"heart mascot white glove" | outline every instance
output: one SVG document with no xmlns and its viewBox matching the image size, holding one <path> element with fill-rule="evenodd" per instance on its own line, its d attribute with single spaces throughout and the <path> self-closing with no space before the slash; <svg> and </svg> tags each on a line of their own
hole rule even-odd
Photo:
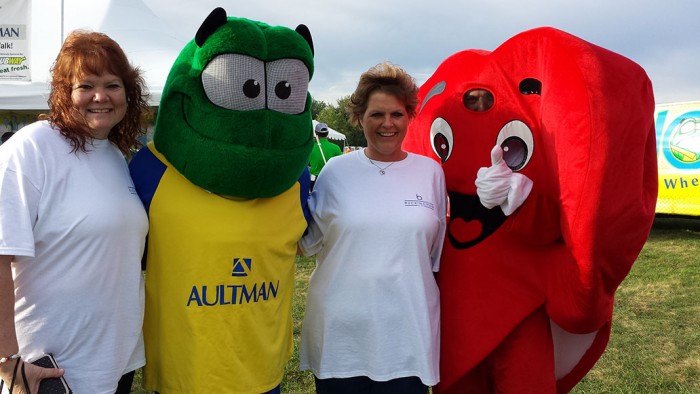
<svg viewBox="0 0 700 394">
<path fill-rule="evenodd" d="M 477 178 L 475 182 L 477 189 L 477 193 L 483 206 L 490 209 L 496 206 L 500 206 L 504 214 L 508 216 L 514 212 L 525 200 L 531 191 L 533 183 L 531 179 L 522 174 L 513 172 L 507 165 L 503 158 L 503 150 L 498 144 L 491 150 L 491 156 L 492 166 L 480 168 L 477 173 Z"/>
</svg>

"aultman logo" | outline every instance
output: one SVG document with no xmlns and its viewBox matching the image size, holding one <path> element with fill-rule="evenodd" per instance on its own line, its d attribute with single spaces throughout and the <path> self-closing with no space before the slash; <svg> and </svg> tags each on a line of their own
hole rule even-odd
<svg viewBox="0 0 700 394">
<path fill-rule="evenodd" d="M 252 263 L 252 259 L 248 258 L 234 258 L 233 263 L 233 267 L 232 276 L 244 277 L 248 276 L 249 271 L 250 273 Z"/>
<path fill-rule="evenodd" d="M 193 286 L 189 295 L 187 302 L 187 307 L 205 307 L 248 304 L 268 301 L 276 299 L 280 285 L 279 279 L 276 283 L 271 281 L 255 283 L 225 284 Z M 252 275 L 252 271 L 253 263 L 251 258 L 234 258 L 232 264 L 231 277 L 236 278 L 246 278 Z"/>
<path fill-rule="evenodd" d="M 8 25 L 6 26 L 0 26 L 0 38 L 5 39 L 20 39 L 25 37 L 25 33 L 23 29 L 18 25 Z"/>
</svg>

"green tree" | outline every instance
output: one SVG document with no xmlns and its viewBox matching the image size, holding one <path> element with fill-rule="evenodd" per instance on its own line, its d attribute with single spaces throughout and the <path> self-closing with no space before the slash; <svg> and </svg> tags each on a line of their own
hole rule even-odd
<svg viewBox="0 0 700 394">
<path fill-rule="evenodd" d="M 311 109 L 312 119 L 313 119 L 317 120 L 320 113 L 327 107 L 328 107 L 328 104 L 322 101 L 318 101 L 314 99 L 312 99 L 312 104 Z"/>
<path fill-rule="evenodd" d="M 351 146 L 366 146 L 367 144 L 364 134 L 359 126 L 352 126 L 345 110 L 350 97 L 349 95 L 338 99 L 336 105 L 327 105 L 318 115 L 316 120 L 327 124 L 332 128 L 346 136 L 346 145 Z"/>
</svg>

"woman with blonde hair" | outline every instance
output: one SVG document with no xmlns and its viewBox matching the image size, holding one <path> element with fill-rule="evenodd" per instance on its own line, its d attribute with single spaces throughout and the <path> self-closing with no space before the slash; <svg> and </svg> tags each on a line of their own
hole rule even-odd
<svg viewBox="0 0 700 394">
<path fill-rule="evenodd" d="M 368 144 L 367 148 L 351 152 L 329 161 L 317 179 L 309 204 L 313 219 L 308 232 L 298 244 L 305 255 L 316 255 L 317 265 L 310 278 L 300 352 L 301 369 L 309 369 L 314 373 L 317 393 L 424 393 L 439 380 L 439 294 L 434 275 L 438 268 L 445 231 L 447 202 L 444 175 L 439 164 L 431 159 L 405 152 L 401 147 L 410 120 L 415 116 L 417 104 L 417 87 L 413 78 L 398 66 L 384 62 L 363 73 L 348 107 L 352 123 L 361 125 Z"/>
</svg>

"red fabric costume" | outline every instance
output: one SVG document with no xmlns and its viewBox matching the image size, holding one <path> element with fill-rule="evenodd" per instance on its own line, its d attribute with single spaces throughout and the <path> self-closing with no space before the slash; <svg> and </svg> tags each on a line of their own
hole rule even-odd
<svg viewBox="0 0 700 394">
<path fill-rule="evenodd" d="M 603 353 L 609 338 L 615 292 L 645 244 L 653 220 L 657 191 L 657 166 L 653 118 L 654 102 L 651 84 L 643 68 L 626 58 L 554 28 L 538 28 L 516 35 L 493 51 L 465 50 L 448 57 L 420 89 L 420 112 L 410 126 L 403 148 L 442 161 L 450 197 L 450 219 L 439 279 L 442 311 L 441 381 L 436 393 L 524 392 L 567 392 L 580 381 Z M 532 189 L 523 204 L 508 217 L 499 208 L 485 209 L 476 195 L 475 179 L 479 168 L 491 166 L 490 150 L 501 144 L 508 167 L 532 180 Z M 465 107 L 465 92 L 481 88 L 493 94 L 493 106 L 478 113 Z"/>
</svg>

